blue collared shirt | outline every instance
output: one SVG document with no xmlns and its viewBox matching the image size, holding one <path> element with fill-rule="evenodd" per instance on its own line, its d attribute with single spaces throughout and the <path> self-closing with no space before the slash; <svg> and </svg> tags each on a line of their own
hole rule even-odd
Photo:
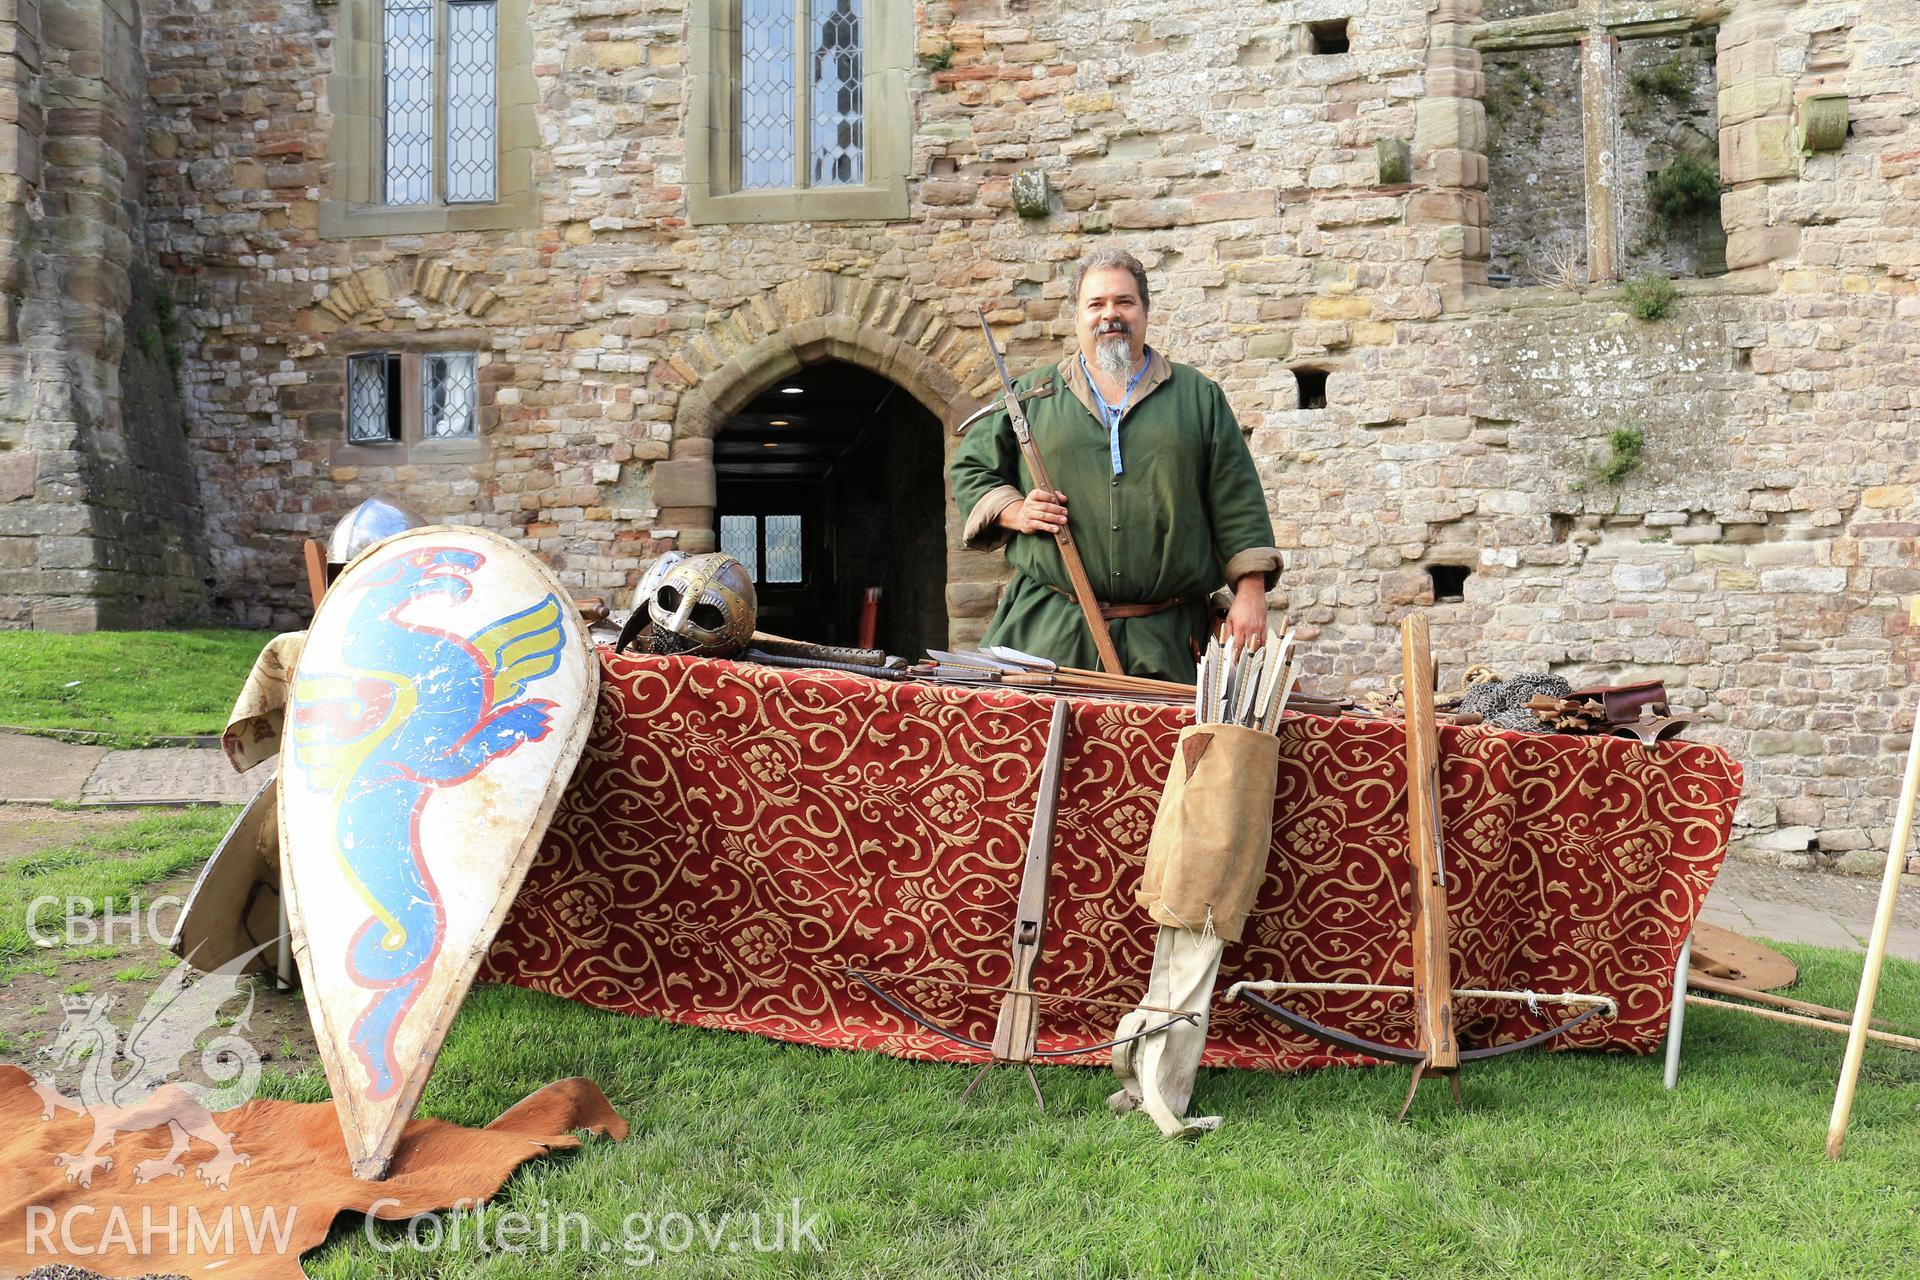
<svg viewBox="0 0 1920 1280">
<path fill-rule="evenodd" d="M 1119 436 L 1120 423 L 1130 404 L 1133 393 L 1151 363 L 1151 348 L 1144 348 L 1141 366 L 1132 376 L 1127 385 L 1125 396 L 1118 406 L 1109 405 L 1102 396 L 1082 353 L 1078 356 L 1082 369 L 1109 432 L 1111 465 L 1114 476 L 1124 474 Z"/>
</svg>

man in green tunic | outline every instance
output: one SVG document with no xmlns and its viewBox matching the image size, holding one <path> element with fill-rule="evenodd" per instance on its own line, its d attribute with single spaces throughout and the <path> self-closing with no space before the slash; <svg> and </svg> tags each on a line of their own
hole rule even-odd
<svg viewBox="0 0 1920 1280">
<path fill-rule="evenodd" d="M 1094 669 L 1098 657 L 1052 534 L 1068 523 L 1127 673 L 1191 681 L 1196 671 L 1191 641 L 1205 644 L 1209 594 L 1224 584 L 1233 589 L 1227 628 L 1243 649 L 1260 645 L 1267 625 L 1266 595 L 1283 567 L 1251 455 L 1221 388 L 1191 367 L 1169 361 L 1145 344 L 1150 295 L 1143 266 L 1128 253 L 1106 249 L 1081 262 L 1072 281 L 1078 353 L 1016 381 L 1021 391 L 1054 378 L 1056 395 L 1026 402 L 1034 440 L 1057 491 L 1035 488 L 1004 411 L 973 426 L 950 465 L 950 478 L 969 547 L 1002 548 L 1016 571 L 986 632 L 985 643 L 1008 645 L 1070 666 Z"/>
</svg>

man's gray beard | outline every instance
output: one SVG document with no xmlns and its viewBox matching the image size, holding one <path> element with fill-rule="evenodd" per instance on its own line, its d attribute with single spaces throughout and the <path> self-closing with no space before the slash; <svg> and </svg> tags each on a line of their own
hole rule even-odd
<svg viewBox="0 0 1920 1280">
<path fill-rule="evenodd" d="M 1102 372 L 1115 379 L 1123 379 L 1131 375 L 1133 364 L 1132 354 L 1127 335 L 1115 333 L 1101 336 L 1096 340 L 1095 355 L 1095 364 Z"/>
</svg>

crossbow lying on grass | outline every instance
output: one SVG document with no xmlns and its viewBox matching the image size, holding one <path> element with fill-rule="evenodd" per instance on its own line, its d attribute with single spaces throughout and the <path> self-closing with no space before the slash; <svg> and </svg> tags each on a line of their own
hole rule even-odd
<svg viewBox="0 0 1920 1280">
<path fill-rule="evenodd" d="M 1413 1076 L 1400 1115 L 1404 1120 L 1423 1078 L 1430 1075 L 1448 1078 L 1456 1102 L 1461 1101 L 1458 1071 L 1463 1062 L 1487 1059 L 1537 1046 L 1604 1014 L 1616 1013 L 1615 1001 L 1605 995 L 1453 988 L 1452 984 L 1446 872 L 1440 822 L 1438 729 L 1434 703 L 1434 674 L 1426 616 L 1414 613 L 1403 620 L 1402 633 L 1408 778 L 1407 806 L 1414 889 L 1410 927 L 1412 957 L 1410 985 L 1319 982 L 1240 981 L 1230 986 L 1226 998 L 1243 1000 L 1292 1028 L 1332 1046 L 1385 1060 L 1413 1064 Z M 1417 1043 L 1412 1047 L 1389 1045 L 1318 1023 L 1264 997 L 1282 992 L 1361 993 L 1407 993 L 1414 1003 Z M 1547 1030 L 1508 1044 L 1461 1050 L 1455 1037 L 1454 999 L 1521 1001 L 1536 1009 L 1540 1005 L 1586 1006 L 1584 1011 Z"/>
</svg>

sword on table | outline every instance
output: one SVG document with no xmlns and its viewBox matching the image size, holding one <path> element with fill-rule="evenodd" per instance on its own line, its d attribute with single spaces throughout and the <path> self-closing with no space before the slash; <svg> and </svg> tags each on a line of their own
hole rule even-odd
<svg viewBox="0 0 1920 1280">
<path fill-rule="evenodd" d="M 1084 565 L 1072 536 L 1069 523 L 1053 533 L 1073 589 L 1073 595 L 1089 628 L 1102 669 L 1113 674 L 1124 674 L 1122 666 Z M 1025 398 L 1016 389 L 1001 352 L 994 340 L 983 306 L 977 310 L 983 333 L 1005 391 L 1004 407 L 1009 416 L 1017 443 L 1035 486 L 1053 492 L 1055 488 L 1031 432 L 1031 427 L 1022 405 L 1022 399 L 1052 392 L 1030 392 Z"/>
</svg>

